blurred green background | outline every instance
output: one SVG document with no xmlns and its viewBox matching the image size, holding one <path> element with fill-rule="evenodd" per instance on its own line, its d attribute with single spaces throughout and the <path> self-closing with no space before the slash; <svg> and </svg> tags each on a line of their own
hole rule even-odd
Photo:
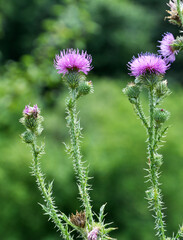
<svg viewBox="0 0 183 240">
<path fill-rule="evenodd" d="M 128 76 L 126 64 L 137 53 L 149 51 L 156 52 L 158 43 L 163 33 L 169 31 L 178 36 L 178 28 L 169 24 L 164 18 L 167 14 L 166 0 L 133 0 L 31 0 L 1 0 L 0 7 L 0 146 L 0 240 L 55 240 L 60 239 L 59 235 L 44 215 L 41 208 L 38 204 L 43 202 L 34 180 L 30 173 L 31 154 L 29 148 L 22 143 L 19 136 L 24 130 L 19 121 L 24 105 L 38 103 L 44 117 L 44 130 L 42 138 L 46 143 L 46 154 L 42 159 L 42 166 L 50 182 L 54 178 L 54 193 L 56 202 L 60 209 L 68 215 L 80 209 L 80 204 L 71 161 L 65 153 L 63 142 L 69 142 L 68 134 L 65 124 L 65 100 L 67 92 L 53 66 L 53 58 L 64 48 L 73 48 L 86 49 L 93 57 L 93 64 L 94 68 L 88 78 L 93 81 L 95 93 L 80 100 L 79 104 L 81 123 L 83 130 L 84 139 L 82 151 L 90 166 L 90 176 L 95 176 L 90 182 L 93 186 L 91 193 L 95 212 L 98 212 L 101 205 L 107 202 L 107 210 L 106 222 L 114 222 L 112 226 L 119 228 L 111 235 L 119 240 L 154 240 L 153 219 L 148 211 L 144 192 L 147 186 L 144 182 L 146 163 L 146 156 L 145 131 L 139 120 L 137 120 L 131 105 L 121 91 L 128 81 L 134 80 Z M 168 207 L 165 211 L 168 224 L 167 233 L 177 232 L 178 227 L 183 221 L 182 201 L 183 197 L 183 143 L 182 132 L 183 106 L 182 71 L 183 56 L 179 54 L 176 61 L 168 72 L 167 76 L 172 94 L 163 105 L 171 112 L 170 125 L 166 146 L 161 149 L 165 163 L 162 168 L 163 174 L 161 178 L 165 202 Z"/>
</svg>

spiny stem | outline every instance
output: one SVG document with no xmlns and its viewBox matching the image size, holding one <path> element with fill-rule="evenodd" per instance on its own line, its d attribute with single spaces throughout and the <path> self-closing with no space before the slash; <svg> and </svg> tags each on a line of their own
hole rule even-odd
<svg viewBox="0 0 183 240">
<path fill-rule="evenodd" d="M 58 228 L 66 240 L 73 240 L 68 231 L 67 228 L 65 228 L 60 219 L 58 216 L 58 214 L 52 198 L 48 191 L 46 187 L 45 181 L 39 165 L 38 154 L 36 150 L 36 144 L 35 139 L 31 145 L 32 147 L 33 157 L 33 161 L 32 165 L 33 173 L 35 176 L 36 177 L 36 181 L 46 203 L 46 207 L 45 209 L 47 213 Z"/>
<path fill-rule="evenodd" d="M 154 151 L 157 150 L 158 146 L 158 142 L 159 144 L 161 140 L 164 135 L 166 134 L 167 130 L 169 127 L 165 127 L 162 131 L 158 132 L 158 128 L 156 131 L 157 131 L 155 135 L 154 147 Z"/>
<path fill-rule="evenodd" d="M 79 191 L 81 196 L 81 199 L 85 208 L 86 217 L 89 222 L 89 224 L 93 224 L 93 219 L 92 208 L 90 202 L 90 198 L 88 192 L 88 182 L 87 184 L 88 176 L 87 172 L 83 164 L 81 157 L 82 158 L 80 150 L 80 144 L 81 130 L 79 120 L 77 119 L 76 102 L 77 97 L 77 93 L 75 89 L 71 89 L 70 93 L 70 97 L 69 101 L 71 105 L 67 108 L 68 112 L 68 118 L 67 118 L 70 131 L 71 142 L 72 148 L 72 156 L 75 170 L 78 182 Z"/>
<path fill-rule="evenodd" d="M 175 240 L 183 239 L 183 227 L 182 225 L 179 229 L 179 230 L 176 235 L 175 238 Z"/>
<path fill-rule="evenodd" d="M 181 10 L 181 0 L 177 0 L 177 11 L 181 21 L 181 26 L 183 26 L 183 14 Z"/>
<path fill-rule="evenodd" d="M 142 122 L 144 125 L 146 129 L 150 129 L 149 128 L 145 115 L 144 115 L 140 101 L 140 99 L 137 99 L 137 103 L 135 104 L 136 110 L 136 112 L 139 117 L 142 121 Z"/>
<path fill-rule="evenodd" d="M 149 162 L 149 175 L 152 186 L 152 188 L 154 191 L 154 198 L 152 203 L 153 205 L 153 209 L 156 215 L 155 218 L 155 223 L 157 231 L 157 233 L 161 240 L 165 240 L 166 239 L 164 226 L 162 208 L 162 201 L 161 192 L 159 188 L 158 175 L 159 175 L 158 172 L 157 168 L 155 164 L 154 157 L 154 144 L 155 138 L 154 140 L 155 134 L 154 115 L 154 90 L 152 86 L 151 86 L 149 90 L 149 99 L 150 103 L 149 104 L 150 118 L 149 137 L 148 142 Z"/>
</svg>

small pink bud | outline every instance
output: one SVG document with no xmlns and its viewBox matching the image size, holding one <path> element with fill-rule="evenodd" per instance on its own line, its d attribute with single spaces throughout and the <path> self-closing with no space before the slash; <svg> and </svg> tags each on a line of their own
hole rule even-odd
<svg viewBox="0 0 183 240">
<path fill-rule="evenodd" d="M 91 231 L 89 232 L 88 236 L 88 240 L 97 240 L 98 235 L 99 231 L 99 229 L 100 228 L 96 227 Z"/>
<path fill-rule="evenodd" d="M 25 109 L 23 111 L 24 115 L 28 117 L 31 116 L 35 117 L 33 118 L 37 118 L 37 117 L 40 112 L 39 108 L 38 108 L 37 104 L 32 107 L 29 105 L 25 106 Z"/>
</svg>

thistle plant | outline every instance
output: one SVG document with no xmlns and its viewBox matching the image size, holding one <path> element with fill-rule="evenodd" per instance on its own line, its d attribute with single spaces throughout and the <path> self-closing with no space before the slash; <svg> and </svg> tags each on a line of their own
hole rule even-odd
<svg viewBox="0 0 183 240">
<path fill-rule="evenodd" d="M 95 240 L 99 240 L 111 239 L 107 234 L 115 228 L 108 228 L 108 224 L 103 223 L 105 215 L 104 212 L 105 204 L 101 207 L 98 215 L 93 212 L 89 192 L 92 186 L 87 182 L 90 178 L 88 174 L 88 168 L 82 158 L 81 149 L 81 136 L 82 138 L 80 123 L 77 110 L 77 102 L 80 98 L 90 93 L 93 93 L 93 86 L 92 82 L 86 80 L 86 76 L 92 68 L 91 64 L 92 60 L 92 57 L 82 50 L 81 55 L 78 50 L 69 49 L 66 51 L 64 50 L 60 52 L 60 55 L 56 55 L 54 63 L 55 68 L 57 69 L 59 74 L 62 74 L 62 78 L 68 88 L 69 95 L 66 101 L 66 119 L 70 137 L 70 144 L 65 144 L 66 151 L 72 160 L 81 202 L 81 208 L 79 212 L 76 209 L 76 214 L 72 214 L 68 217 L 56 207 L 52 191 L 53 182 L 49 183 L 46 183 L 46 178 L 41 169 L 41 164 L 40 160 L 43 153 L 44 155 L 44 144 L 38 145 L 38 138 L 41 134 L 43 129 L 42 125 L 43 119 L 40 110 L 37 105 L 31 106 L 26 106 L 23 112 L 23 117 L 20 121 L 25 126 L 26 130 L 21 136 L 24 142 L 31 146 L 33 159 L 32 162 L 32 174 L 35 176 L 38 187 L 44 199 L 44 205 L 41 204 L 42 208 L 52 221 L 60 232 L 62 239 L 70 240 L 74 239 L 73 230 L 76 232 L 75 236 L 82 239 Z"/>
<path fill-rule="evenodd" d="M 166 226 L 165 215 L 163 211 L 165 207 L 163 200 L 162 192 L 160 188 L 161 185 L 159 181 L 160 175 L 160 169 L 163 163 L 163 156 L 158 152 L 163 143 L 163 139 L 167 132 L 169 126 L 166 124 L 168 119 L 169 119 L 170 113 L 162 107 L 162 101 L 171 94 L 170 93 L 165 76 L 166 71 L 171 67 L 171 63 L 175 61 L 175 56 L 182 49 L 183 37 L 179 36 L 175 39 L 171 33 L 165 33 L 160 43 L 158 52 L 160 55 L 149 53 L 139 54 L 137 58 L 134 57 L 128 64 L 131 76 L 135 77 L 134 82 L 130 83 L 123 91 L 127 96 L 135 111 L 135 112 L 145 128 L 147 133 L 147 148 L 148 160 L 147 162 L 148 168 L 146 169 L 147 173 L 146 179 L 149 184 L 146 194 L 146 198 L 149 204 L 149 209 L 153 211 L 153 215 L 155 222 L 155 226 L 156 234 L 160 240 L 176 240 L 183 239 L 183 226 L 180 227 L 176 234 L 171 237 L 166 237 Z M 171 15 L 166 18 L 172 23 L 182 27 L 183 25 L 183 2 L 179 0 L 170 0 L 169 4 L 170 10 L 166 11 Z M 143 91 L 148 91 L 148 104 L 149 108 L 148 115 L 144 112 L 141 99 L 141 95 Z"/>
</svg>

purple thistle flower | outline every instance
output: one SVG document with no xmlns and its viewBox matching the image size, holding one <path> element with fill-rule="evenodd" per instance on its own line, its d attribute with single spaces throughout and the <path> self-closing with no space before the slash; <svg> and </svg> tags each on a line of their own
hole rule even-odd
<svg viewBox="0 0 183 240">
<path fill-rule="evenodd" d="M 34 116 L 36 119 L 37 117 L 40 112 L 39 108 L 38 108 L 37 104 L 32 107 L 30 105 L 26 105 L 24 110 L 23 111 L 24 115 L 27 116 Z"/>
<path fill-rule="evenodd" d="M 92 231 L 89 232 L 88 236 L 88 240 L 97 240 L 98 232 L 99 232 L 99 228 L 95 227 Z"/>
<path fill-rule="evenodd" d="M 175 51 L 171 45 L 174 43 L 175 39 L 173 35 L 174 34 L 167 32 L 169 33 L 167 33 L 163 35 L 163 39 L 160 41 L 158 42 L 160 42 L 160 46 L 158 47 L 161 49 L 157 51 L 164 57 L 166 62 L 168 63 L 169 62 L 174 62 L 175 60 L 175 54 L 179 53 L 178 52 L 176 49 Z"/>
<path fill-rule="evenodd" d="M 157 74 L 155 75 L 165 74 L 166 70 L 168 69 L 170 65 L 165 62 L 162 58 L 161 56 L 150 53 L 146 52 L 148 53 L 143 53 L 138 55 L 138 58 L 133 57 L 133 58 L 128 64 L 129 70 L 131 71 L 130 75 L 133 76 L 137 77 L 141 75 L 150 74 Z"/>
<path fill-rule="evenodd" d="M 92 59 L 91 55 L 88 55 L 86 51 L 84 53 L 83 49 L 80 55 L 78 48 L 77 50 L 73 49 L 67 49 L 66 51 L 64 50 L 60 52 L 60 55 L 56 55 L 56 57 L 54 61 L 54 64 L 55 68 L 59 70 L 58 73 L 60 74 L 64 74 L 64 75 L 70 71 L 68 70 L 74 70 L 80 72 L 82 72 L 87 75 L 89 71 L 93 68 L 91 65 Z"/>
</svg>

